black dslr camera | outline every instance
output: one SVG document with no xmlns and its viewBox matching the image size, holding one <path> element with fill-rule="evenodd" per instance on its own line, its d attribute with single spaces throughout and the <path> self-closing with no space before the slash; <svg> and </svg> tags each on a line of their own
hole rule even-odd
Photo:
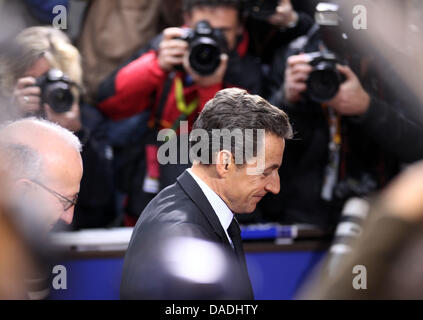
<svg viewBox="0 0 423 320">
<path fill-rule="evenodd" d="M 72 93 L 71 89 L 75 84 L 61 71 L 57 69 L 50 69 L 50 70 L 36 79 L 36 84 L 41 90 L 41 101 L 42 105 L 47 104 L 51 107 L 54 112 L 59 113 L 63 113 L 69 111 L 71 107 L 74 102 L 74 97 Z"/>
<path fill-rule="evenodd" d="M 197 23 L 194 29 L 184 29 L 184 34 L 180 39 L 187 41 L 189 44 L 189 62 L 192 69 L 197 73 L 203 76 L 213 74 L 220 64 L 220 54 L 227 51 L 227 41 L 221 29 L 213 29 L 208 22 L 204 20 Z"/>
<path fill-rule="evenodd" d="M 313 68 L 308 77 L 307 82 L 307 94 L 310 99 L 318 103 L 328 101 L 335 97 L 339 89 L 340 85 L 345 79 L 344 75 L 337 70 L 336 65 L 339 62 L 334 54 L 330 52 L 313 52 L 306 55 L 310 58 L 309 64 L 314 67 Z"/>
<path fill-rule="evenodd" d="M 336 64 L 345 64 L 345 56 L 352 50 L 348 49 L 349 43 L 348 35 L 345 31 L 339 5 L 331 3 L 321 2 L 316 6 L 315 13 L 315 24 L 307 33 L 305 42 L 300 42 L 304 49 L 308 43 L 318 43 L 319 51 L 306 53 L 309 58 L 309 63 L 313 68 L 307 80 L 307 87 L 306 96 L 315 102 L 319 103 L 328 101 L 335 97 L 342 82 L 345 81 L 345 76 L 337 70 Z M 302 48 L 299 52 L 303 52 Z"/>
</svg>

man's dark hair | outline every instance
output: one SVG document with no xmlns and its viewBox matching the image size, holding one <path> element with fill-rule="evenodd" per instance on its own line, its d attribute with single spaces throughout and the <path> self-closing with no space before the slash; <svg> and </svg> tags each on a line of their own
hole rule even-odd
<svg viewBox="0 0 423 320">
<path fill-rule="evenodd" d="M 214 151 L 212 147 L 212 137 L 214 129 L 226 129 L 232 132 L 239 130 L 244 138 L 246 134 L 246 130 L 254 130 L 255 134 L 252 141 L 254 150 L 253 156 L 257 155 L 258 146 L 257 129 L 263 129 L 266 134 L 272 134 L 278 137 L 286 139 L 291 139 L 293 135 L 293 131 L 287 115 L 285 112 L 272 105 L 268 101 L 257 95 L 251 95 L 246 90 L 234 88 L 220 90 L 213 99 L 209 100 L 193 125 L 193 130 L 200 129 L 207 131 L 209 138 L 209 164 L 213 163 Z M 236 139 L 230 138 L 231 152 L 233 155 L 237 148 Z M 224 146 L 221 140 L 220 141 L 220 151 Z M 192 147 L 197 141 L 190 141 Z M 243 165 L 248 159 L 243 158 Z M 198 154 L 193 156 L 197 158 Z"/>
<path fill-rule="evenodd" d="M 243 1 L 239 0 L 184 0 L 183 4 L 183 8 L 184 12 L 191 13 L 192 9 L 199 7 L 218 7 L 222 6 L 235 8 L 240 13 L 240 17 L 243 9 L 242 3 L 243 5 Z"/>
</svg>

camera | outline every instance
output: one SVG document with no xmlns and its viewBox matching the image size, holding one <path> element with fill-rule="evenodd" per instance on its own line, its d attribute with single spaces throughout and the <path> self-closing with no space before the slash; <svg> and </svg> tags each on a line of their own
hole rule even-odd
<svg viewBox="0 0 423 320">
<path fill-rule="evenodd" d="M 308 77 L 307 82 L 307 95 L 311 100 L 319 103 L 331 100 L 337 93 L 341 84 L 345 79 L 344 75 L 337 70 L 336 65 L 339 62 L 334 54 L 330 52 L 313 52 L 307 54 L 310 59 L 309 63 L 313 68 Z"/>
<path fill-rule="evenodd" d="M 245 0 L 244 3 L 244 9 L 247 15 L 259 20 L 267 20 L 271 15 L 275 13 L 276 9 L 277 5 L 278 7 L 279 0 Z"/>
<path fill-rule="evenodd" d="M 184 34 L 180 39 L 187 41 L 189 44 L 189 62 L 192 69 L 197 73 L 203 76 L 213 74 L 220 64 L 220 54 L 227 51 L 227 46 L 226 39 L 221 29 L 213 29 L 207 21 L 204 20 L 197 23 L 194 29 L 184 29 Z"/>
<path fill-rule="evenodd" d="M 41 101 L 42 105 L 47 104 L 51 107 L 54 112 L 59 113 L 63 113 L 69 111 L 71 107 L 74 102 L 74 97 L 72 93 L 71 89 L 74 84 L 61 70 L 55 69 L 50 69 L 49 71 L 42 75 L 36 80 L 36 84 L 41 90 Z"/>
</svg>

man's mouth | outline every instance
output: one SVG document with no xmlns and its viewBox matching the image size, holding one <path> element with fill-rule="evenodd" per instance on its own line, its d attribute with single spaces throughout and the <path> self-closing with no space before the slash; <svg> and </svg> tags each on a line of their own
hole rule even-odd
<svg viewBox="0 0 423 320">
<path fill-rule="evenodd" d="M 259 199 L 260 200 L 265 196 L 263 195 L 255 195 L 254 197 Z"/>
</svg>

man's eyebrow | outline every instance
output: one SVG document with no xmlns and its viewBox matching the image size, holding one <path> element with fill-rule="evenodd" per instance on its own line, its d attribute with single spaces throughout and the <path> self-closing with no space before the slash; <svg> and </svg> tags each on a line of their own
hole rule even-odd
<svg viewBox="0 0 423 320">
<path fill-rule="evenodd" d="M 270 170 L 279 169 L 280 166 L 278 164 L 274 164 L 264 169 L 264 171 Z"/>
</svg>

